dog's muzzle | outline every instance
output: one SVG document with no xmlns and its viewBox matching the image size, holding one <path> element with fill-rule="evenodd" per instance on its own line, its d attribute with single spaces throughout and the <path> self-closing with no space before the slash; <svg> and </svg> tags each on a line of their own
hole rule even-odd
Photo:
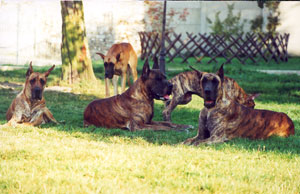
<svg viewBox="0 0 300 194">
<path fill-rule="evenodd" d="M 112 79 L 113 77 L 113 73 L 105 73 L 105 78 Z"/>
<path fill-rule="evenodd" d="M 41 100 L 42 98 L 42 89 L 38 87 L 35 87 L 32 92 L 32 98 L 35 99 Z"/>
<path fill-rule="evenodd" d="M 167 84 L 167 90 L 166 94 L 162 95 L 156 94 L 157 97 L 155 98 L 163 101 L 166 101 L 170 99 L 170 96 L 169 96 L 172 92 L 173 84 L 169 82 Z"/>
</svg>

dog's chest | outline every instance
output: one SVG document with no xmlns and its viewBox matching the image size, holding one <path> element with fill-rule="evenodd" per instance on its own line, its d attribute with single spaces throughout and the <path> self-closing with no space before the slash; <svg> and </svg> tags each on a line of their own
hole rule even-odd
<svg viewBox="0 0 300 194">
<path fill-rule="evenodd" d="M 206 126 L 207 130 L 211 132 L 223 126 L 224 125 L 225 125 L 224 121 L 224 117 L 221 112 L 217 109 L 216 109 L 212 111 L 210 111 L 207 113 L 206 122 Z"/>
<path fill-rule="evenodd" d="M 21 111 L 22 117 L 22 119 L 20 119 L 24 122 L 28 122 L 30 119 L 32 114 L 31 111 L 30 105 L 25 101 L 23 104 L 24 106 L 23 110 L 18 110 L 16 111 Z"/>
</svg>

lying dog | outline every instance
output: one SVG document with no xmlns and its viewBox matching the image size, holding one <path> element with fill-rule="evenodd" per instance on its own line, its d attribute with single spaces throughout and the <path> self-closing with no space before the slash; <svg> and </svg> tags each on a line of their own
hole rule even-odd
<svg viewBox="0 0 300 194">
<path fill-rule="evenodd" d="M 202 76 L 206 72 L 200 72 L 194 69 L 194 71 L 183 72 L 177 75 L 169 80 L 173 85 L 172 94 L 172 99 L 166 101 L 164 110 L 163 111 L 163 119 L 166 121 L 171 121 L 171 112 L 175 109 L 177 105 L 181 105 L 188 104 L 192 99 L 192 95 L 195 94 L 203 98 L 202 91 L 200 85 L 200 80 Z M 248 95 L 237 83 L 234 79 L 224 76 L 224 82 L 223 86 L 227 93 L 232 99 L 238 103 L 251 108 L 254 108 L 255 105 L 254 100 L 259 94 Z"/>
<path fill-rule="evenodd" d="M 98 127 L 128 129 L 131 131 L 151 129 L 154 130 L 184 130 L 192 127 L 191 126 L 185 125 L 179 125 L 168 122 L 156 122 L 152 120 L 154 113 L 154 99 L 167 100 L 172 89 L 172 84 L 168 82 L 165 75 L 156 69 L 150 70 L 148 60 L 146 60 L 141 77 L 130 87 L 125 92 L 120 95 L 114 96 L 109 98 L 96 100 L 90 103 L 86 108 L 84 112 L 84 126 L 94 125 Z"/>
<path fill-rule="evenodd" d="M 197 145 L 203 143 L 207 143 L 209 144 L 223 142 L 238 137 L 254 139 L 266 139 L 272 135 L 276 135 L 284 137 L 295 134 L 294 125 L 291 119 L 284 113 L 265 110 L 258 110 L 249 108 L 237 103 L 229 97 L 227 90 L 225 87 L 225 81 L 223 69 L 223 64 L 216 74 L 210 73 L 204 73 L 201 78 L 200 82 L 200 86 L 202 90 L 202 95 L 204 99 L 204 107 L 199 116 L 199 127 L 197 136 L 189 139 L 184 142 L 186 144 Z"/>
<path fill-rule="evenodd" d="M 109 88 L 109 79 L 113 78 L 114 90 L 114 94 L 117 95 L 118 93 L 118 86 L 117 84 L 118 80 L 118 76 L 122 75 L 122 94 L 125 90 L 126 82 L 126 77 L 127 75 L 128 85 L 130 85 L 129 73 L 131 72 L 133 77 L 133 80 L 136 81 L 137 79 L 137 56 L 133 48 L 130 43 L 121 43 L 119 44 L 113 44 L 111 48 L 108 51 L 106 55 L 105 55 L 101 53 L 96 53 L 100 56 L 101 56 L 104 62 L 105 74 L 105 79 L 106 97 L 110 97 Z"/>
<path fill-rule="evenodd" d="M 14 127 L 18 124 L 22 124 L 35 126 L 46 123 L 50 121 L 57 123 L 57 122 L 50 111 L 46 106 L 44 97 L 43 96 L 43 91 L 46 85 L 48 75 L 54 69 L 55 65 L 52 66 L 47 72 L 43 73 L 33 72 L 32 63 L 30 62 L 29 68 L 26 74 L 26 80 L 25 85 L 23 89 L 12 102 L 6 114 L 6 118 L 8 122 L 7 125 L 10 126 L 14 126 Z"/>
</svg>

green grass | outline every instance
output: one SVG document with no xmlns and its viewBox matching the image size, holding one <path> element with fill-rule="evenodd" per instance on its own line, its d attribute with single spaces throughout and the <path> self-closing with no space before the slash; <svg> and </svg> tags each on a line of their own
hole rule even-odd
<svg viewBox="0 0 300 194">
<path fill-rule="evenodd" d="M 203 100 L 195 95 L 192 102 L 185 106 L 179 106 L 173 113 L 173 122 L 184 124 L 191 124 L 196 128 L 187 133 L 173 131 L 167 132 L 142 131 L 133 133 L 125 130 L 115 129 L 109 130 L 95 127 L 83 128 L 83 112 L 88 103 L 97 98 L 104 96 L 104 88 L 102 80 L 95 82 L 72 87 L 75 93 L 45 92 L 48 107 L 52 112 L 55 118 L 63 124 L 57 125 L 51 123 L 36 127 L 0 128 L 0 193 L 300 193 L 300 187 L 300 91 L 300 77 L 295 75 L 270 75 L 253 71 L 257 69 L 263 69 L 270 65 L 270 69 L 280 69 L 283 65 L 291 69 L 300 69 L 297 65 L 298 58 L 291 58 L 287 64 L 256 64 L 239 65 L 238 63 L 226 64 L 225 69 L 225 74 L 236 79 L 241 86 L 249 93 L 262 93 L 256 100 L 256 108 L 273 110 L 287 113 L 295 123 L 296 135 L 288 138 L 272 137 L 266 140 L 235 139 L 226 143 L 208 146 L 204 145 L 197 147 L 186 146 L 179 143 L 196 134 L 197 130 L 199 112 L 203 106 Z M 0 124 L 5 124 L 5 112 L 12 100 L 16 95 L 16 91 L 9 89 L 0 89 Z M 0 82 L 23 83 L 25 78 L 26 69 L 7 72 L 0 72 Z M 173 71 L 168 71 L 168 77 L 189 69 L 176 58 L 176 62 L 166 65 Z M 60 75 L 60 68 L 56 68 L 49 77 L 48 86 L 57 85 Z M 195 64 L 192 59 L 189 64 L 203 71 L 216 71 L 217 65 Z M 160 121 L 163 107 L 163 102 L 155 101 L 155 120 Z M 102 62 L 96 61 L 94 65 L 95 74 L 99 79 L 103 79 L 103 69 Z M 39 71 L 45 71 L 48 67 L 40 68 L 33 68 Z M 140 74 L 142 67 L 141 60 L 138 67 Z"/>
</svg>

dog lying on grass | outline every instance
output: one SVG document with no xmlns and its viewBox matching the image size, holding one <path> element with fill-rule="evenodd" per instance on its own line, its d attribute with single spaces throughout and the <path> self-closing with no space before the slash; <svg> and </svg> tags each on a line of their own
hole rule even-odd
<svg viewBox="0 0 300 194">
<path fill-rule="evenodd" d="M 204 101 L 204 107 L 201 111 L 199 117 L 199 122 L 198 133 L 196 137 L 188 139 L 183 144 L 194 145 L 198 145 L 204 143 L 210 144 L 223 142 L 238 137 L 254 139 L 265 139 L 273 135 L 287 137 L 295 134 L 294 124 L 290 118 L 286 114 L 267 110 L 257 110 L 242 105 L 231 99 L 225 86 L 225 81 L 223 69 L 223 64 L 216 74 L 199 72 L 199 75 L 202 74 L 199 84 L 201 88 Z"/>
<path fill-rule="evenodd" d="M 43 96 L 43 92 L 46 85 L 48 75 L 54 69 L 55 65 L 54 65 L 47 71 L 44 73 L 33 72 L 32 64 L 31 61 L 26 74 L 26 81 L 23 89 L 12 102 L 6 114 L 6 118 L 8 122 L 5 126 L 12 126 L 14 127 L 20 124 L 28 125 L 33 126 L 37 126 L 51 121 L 57 124 L 58 123 L 50 111 L 46 106 L 46 102 Z"/>
<path fill-rule="evenodd" d="M 180 125 L 167 122 L 156 122 L 152 120 L 154 113 L 154 99 L 163 100 L 169 99 L 172 88 L 172 84 L 167 80 L 165 75 L 158 69 L 150 69 L 149 67 L 148 60 L 146 60 L 141 77 L 130 87 L 125 92 L 120 95 L 118 95 L 108 98 L 96 100 L 90 103 L 86 108 L 84 112 L 84 126 L 94 125 L 98 127 L 130 129 L 130 131 L 145 130 L 149 129 L 152 130 L 185 130 L 193 127 L 188 125 Z"/>
</svg>

